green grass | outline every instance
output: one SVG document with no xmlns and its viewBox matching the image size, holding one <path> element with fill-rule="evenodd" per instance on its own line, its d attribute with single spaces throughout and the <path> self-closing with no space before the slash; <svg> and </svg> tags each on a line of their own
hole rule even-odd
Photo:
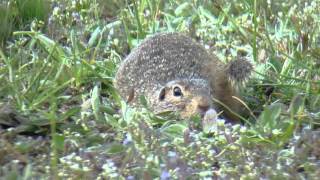
<svg viewBox="0 0 320 180">
<path fill-rule="evenodd" d="M 314 179 L 319 176 L 320 72 L 319 55 L 320 33 L 320 1 L 293 0 L 277 1 L 248 0 L 234 1 L 175 1 L 143 0 L 135 1 L 91 0 L 61 1 L 51 0 L 50 2 L 37 0 L 29 1 L 12 0 L 9 4 L 0 1 L 0 26 L 0 40 L 3 47 L 0 51 L 0 177 L 7 179 L 28 179 L 32 177 L 44 179 L 50 174 L 53 179 L 66 178 L 81 179 L 104 178 L 152 178 L 169 176 L 173 179 L 188 177 L 192 179 L 203 179 L 213 177 L 228 178 L 256 179 L 260 177 L 271 179 L 295 178 L 302 179 Z M 118 65 L 133 48 L 146 37 L 159 32 L 182 32 L 198 40 L 225 63 L 239 57 L 244 57 L 254 64 L 255 70 L 247 85 L 241 92 L 252 114 L 245 117 L 250 124 L 232 126 L 219 121 L 215 133 L 208 133 L 200 130 L 200 119 L 196 117 L 189 120 L 180 120 L 174 115 L 156 116 L 146 109 L 138 110 L 127 106 L 120 98 L 112 83 Z"/>
<path fill-rule="evenodd" d="M 30 0 L 26 1 L 22 0 L 9 0 L 7 1 L 0 1 L 0 26 L 2 27 L 0 31 L 0 47 L 2 47 L 7 39 L 8 41 L 11 36 L 13 31 L 20 29 L 24 29 L 29 28 L 37 29 L 42 28 L 44 22 L 46 22 L 48 18 L 49 6 L 48 7 L 49 0 Z M 37 25 L 30 23 L 35 20 L 39 22 Z"/>
</svg>

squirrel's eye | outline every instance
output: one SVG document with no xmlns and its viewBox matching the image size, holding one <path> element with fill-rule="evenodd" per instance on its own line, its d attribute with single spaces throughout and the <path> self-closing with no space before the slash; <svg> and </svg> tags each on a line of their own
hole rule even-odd
<svg viewBox="0 0 320 180">
<path fill-rule="evenodd" d="M 176 96 L 182 96 L 183 95 L 181 89 L 178 87 L 174 87 L 173 91 L 173 95 Z"/>
</svg>

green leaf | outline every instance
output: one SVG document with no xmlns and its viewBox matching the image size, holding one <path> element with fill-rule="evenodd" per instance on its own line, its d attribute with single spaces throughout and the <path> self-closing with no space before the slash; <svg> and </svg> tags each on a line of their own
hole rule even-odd
<svg viewBox="0 0 320 180">
<path fill-rule="evenodd" d="M 217 21 L 215 17 L 213 16 L 211 12 L 204 8 L 203 7 L 202 5 L 199 9 L 202 15 L 203 15 L 211 21 L 211 23 L 215 23 Z"/>
<path fill-rule="evenodd" d="M 172 137 L 183 137 L 184 132 L 187 128 L 187 126 L 182 124 L 172 124 L 163 128 L 162 129 L 161 131 Z"/>
<path fill-rule="evenodd" d="M 81 108 L 79 107 L 74 107 L 70 109 L 61 115 L 59 119 L 61 121 L 63 121 L 72 116 L 80 112 L 81 110 Z"/>
<path fill-rule="evenodd" d="M 23 142 L 17 143 L 15 147 L 18 152 L 23 153 L 27 153 L 33 150 L 33 146 L 36 144 L 31 143 L 27 141 L 28 142 L 21 141 Z"/>
<path fill-rule="evenodd" d="M 311 108 L 315 111 L 319 111 L 319 108 L 317 107 L 320 107 L 320 94 L 316 95 L 311 95 L 309 99 L 308 97 L 308 101 L 310 102 Z"/>
<path fill-rule="evenodd" d="M 274 103 L 269 106 L 266 107 L 260 116 L 258 121 L 261 126 L 262 127 L 267 128 L 271 128 L 268 130 L 272 130 L 273 128 L 277 128 L 276 126 L 278 118 L 279 118 L 282 108 L 282 104 L 278 103 Z"/>
<path fill-rule="evenodd" d="M 44 50 L 50 53 L 52 53 L 53 57 L 55 57 L 55 59 L 61 61 L 62 63 L 64 59 L 65 61 L 66 54 L 63 50 L 61 46 L 59 46 L 56 42 L 44 35 L 37 32 L 29 31 L 18 31 L 13 33 L 15 35 L 28 35 L 33 38 L 39 41 L 40 43 L 40 44 Z"/>
<path fill-rule="evenodd" d="M 76 30 L 72 30 L 70 34 L 70 37 L 72 45 L 72 50 L 75 55 L 76 56 L 80 56 L 82 52 L 86 49 L 85 48 L 79 41 L 79 39 L 75 31 Z"/>
<path fill-rule="evenodd" d="M 126 150 L 125 146 L 119 143 L 113 143 L 109 145 L 108 146 L 106 150 L 107 153 L 110 154 L 115 154 L 123 152 Z"/>
<path fill-rule="evenodd" d="M 304 97 L 298 94 L 299 95 L 294 96 L 291 102 L 289 107 L 289 111 L 292 117 L 300 111 L 298 110 L 304 106 Z"/>
<path fill-rule="evenodd" d="M 58 150 L 63 151 L 64 147 L 64 143 L 65 137 L 63 135 L 55 134 L 54 134 L 52 138 L 54 148 Z"/>
<path fill-rule="evenodd" d="M 99 97 L 100 97 L 100 90 L 98 86 L 99 85 L 96 85 L 93 90 L 91 94 L 91 103 L 94 115 L 96 120 L 99 121 L 105 121 L 105 119 L 100 110 L 100 107 L 101 105 Z"/>
<path fill-rule="evenodd" d="M 56 58 L 61 61 L 66 57 L 66 55 L 62 48 L 55 42 L 53 40 L 42 34 L 38 34 L 34 37 L 40 41 L 40 43 L 45 47 L 43 48 L 49 52 L 56 52 L 54 53 L 53 53 Z"/>
<path fill-rule="evenodd" d="M 91 36 L 88 43 L 88 47 L 90 48 L 96 45 L 98 42 L 99 36 L 100 38 L 101 31 L 100 27 L 97 27 L 91 35 Z"/>
<path fill-rule="evenodd" d="M 74 81 L 74 78 L 73 78 L 68 81 L 64 83 L 59 86 L 53 87 L 55 88 L 45 90 L 43 93 L 39 94 L 39 96 L 32 102 L 32 106 L 35 107 L 39 105 L 44 102 L 45 102 L 49 99 L 51 98 L 49 97 L 55 96 L 54 94 L 61 90 L 65 88 L 71 83 Z"/>
<path fill-rule="evenodd" d="M 24 168 L 22 180 L 27 180 L 32 179 L 32 177 L 33 173 L 31 164 L 26 164 L 28 165 Z"/>
<path fill-rule="evenodd" d="M 175 15 L 180 16 L 185 16 L 189 14 L 190 13 L 190 9 L 192 8 L 189 2 L 184 2 L 175 9 Z"/>
<path fill-rule="evenodd" d="M 121 108 L 122 116 L 125 122 L 128 124 L 132 123 L 134 121 L 135 111 L 127 105 L 125 101 L 121 101 Z"/>
</svg>

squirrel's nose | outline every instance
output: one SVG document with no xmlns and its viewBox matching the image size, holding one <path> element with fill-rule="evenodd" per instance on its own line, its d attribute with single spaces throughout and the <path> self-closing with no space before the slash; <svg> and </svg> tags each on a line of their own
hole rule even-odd
<svg viewBox="0 0 320 180">
<path fill-rule="evenodd" d="M 202 114 L 203 113 L 205 113 L 208 109 L 209 111 L 210 105 L 209 101 L 205 98 L 201 98 L 199 102 L 198 103 L 198 108 Z"/>
<path fill-rule="evenodd" d="M 204 105 L 200 104 L 199 103 L 198 108 L 199 110 L 203 112 L 205 112 L 210 108 L 209 104 Z"/>
</svg>

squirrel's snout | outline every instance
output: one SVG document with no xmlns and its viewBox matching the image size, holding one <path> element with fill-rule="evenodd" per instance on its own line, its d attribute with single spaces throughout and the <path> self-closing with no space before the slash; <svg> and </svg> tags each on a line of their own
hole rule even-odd
<svg viewBox="0 0 320 180">
<path fill-rule="evenodd" d="M 212 104 L 210 98 L 207 96 L 200 96 L 202 95 L 194 97 L 193 97 L 191 101 L 188 103 L 186 105 L 181 114 L 183 118 L 184 117 L 190 117 L 194 115 L 198 114 L 203 118 L 207 112 L 208 110 L 212 109 Z"/>
<path fill-rule="evenodd" d="M 200 114 L 202 117 L 211 107 L 211 103 L 210 103 L 208 98 L 204 97 L 198 97 L 197 100 L 197 110 Z"/>
<path fill-rule="evenodd" d="M 206 112 L 210 107 L 210 105 L 208 104 L 202 105 L 204 104 L 200 104 L 199 103 L 198 108 L 201 112 Z"/>
</svg>

